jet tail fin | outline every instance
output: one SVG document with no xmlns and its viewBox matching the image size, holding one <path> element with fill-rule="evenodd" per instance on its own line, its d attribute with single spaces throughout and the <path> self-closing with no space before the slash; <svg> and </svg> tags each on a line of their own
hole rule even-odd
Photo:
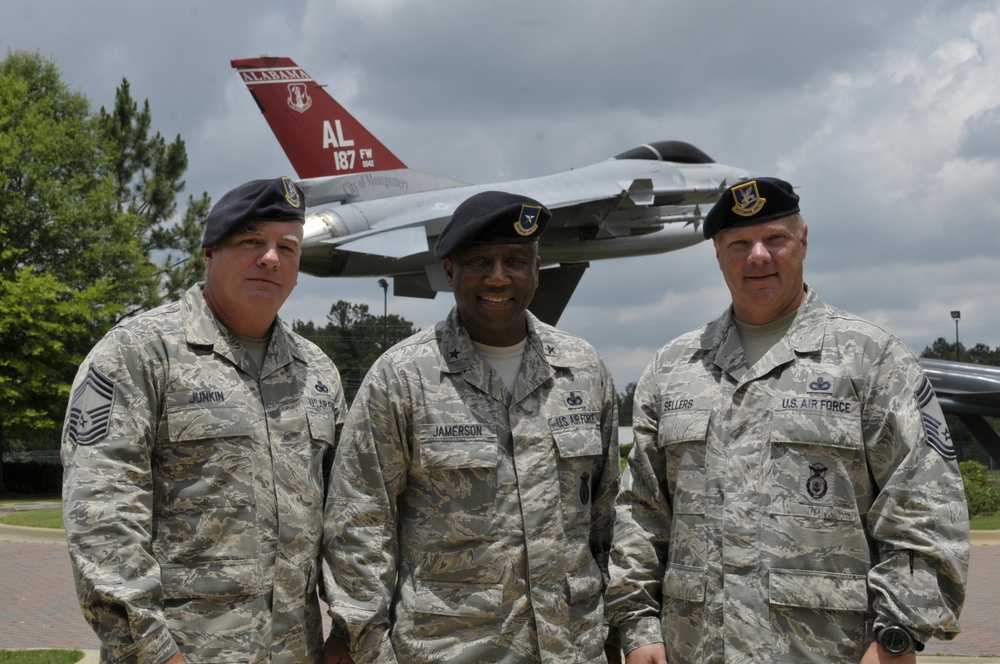
<svg viewBox="0 0 1000 664">
<path fill-rule="evenodd" d="M 540 270 L 538 287 L 528 309 L 542 321 L 551 325 L 556 325 L 558 321 L 589 264 L 583 261 L 582 263 L 561 264 L 556 267 L 551 267 Z"/>
<path fill-rule="evenodd" d="M 264 56 L 257 58 L 233 59 L 231 64 L 239 73 L 299 177 L 306 178 L 363 173 L 406 168 L 404 164 L 353 117 L 301 68 L 289 58 Z"/>
</svg>

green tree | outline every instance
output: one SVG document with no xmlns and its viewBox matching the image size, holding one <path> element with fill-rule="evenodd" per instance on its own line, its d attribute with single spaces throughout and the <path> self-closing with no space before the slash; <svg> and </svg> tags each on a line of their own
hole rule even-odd
<svg viewBox="0 0 1000 664">
<path fill-rule="evenodd" d="M 184 185 L 180 177 L 188 161 L 180 138 L 168 145 L 158 135 L 148 139 L 149 114 L 148 102 L 141 114 L 130 101 L 127 82 L 118 91 L 116 106 L 118 127 L 131 129 L 126 140 L 124 130 L 115 135 L 110 113 L 93 114 L 87 98 L 67 88 L 54 64 L 36 53 L 14 51 L 0 62 L 0 346 L 5 350 L 0 355 L 0 490 L 3 490 L 2 459 L 8 440 L 51 435 L 56 446 L 72 379 L 80 362 L 99 337 L 125 315 L 146 309 L 195 280 L 200 273 L 200 226 L 209 207 L 208 197 L 190 198 L 188 210 L 179 224 L 170 227 L 165 221 L 177 211 L 173 199 Z M 162 253 L 162 264 L 156 265 L 151 252 Z M 181 259 L 173 252 L 189 252 Z"/>
<path fill-rule="evenodd" d="M 417 332 L 411 322 L 397 315 L 390 315 L 385 319 L 381 316 L 372 315 L 367 304 L 353 304 L 340 300 L 333 304 L 327 317 L 327 324 L 321 327 L 312 322 L 293 321 L 293 330 L 317 344 L 335 363 L 340 373 L 348 403 L 352 402 L 368 370 L 386 348 L 386 336 L 389 346 Z"/>
<path fill-rule="evenodd" d="M 166 300 L 176 299 L 188 288 L 205 275 L 200 244 L 203 223 L 210 208 L 210 201 L 206 193 L 198 200 L 189 197 L 188 208 L 180 224 L 171 224 L 177 210 L 177 197 L 186 185 L 183 177 L 188 165 L 185 144 L 179 135 L 169 145 L 159 132 L 151 136 L 152 118 L 149 103 L 146 99 L 141 110 L 131 94 L 129 82 L 124 78 L 116 93 L 114 107 L 110 112 L 101 107 L 97 122 L 107 141 L 110 169 L 117 195 L 119 213 L 138 216 L 142 227 L 141 242 L 147 254 L 161 256 L 159 271 L 161 278 L 157 289 L 145 295 L 145 308 Z"/>
<path fill-rule="evenodd" d="M 617 397 L 618 403 L 618 414 L 619 426 L 631 426 L 633 422 L 633 404 L 637 382 L 631 382 L 626 385 L 624 392 L 618 393 Z"/>
</svg>

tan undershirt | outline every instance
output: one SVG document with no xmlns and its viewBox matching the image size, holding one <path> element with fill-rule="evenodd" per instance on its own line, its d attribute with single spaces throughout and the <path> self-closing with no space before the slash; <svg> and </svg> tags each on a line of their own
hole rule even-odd
<svg viewBox="0 0 1000 664">
<path fill-rule="evenodd" d="M 473 341 L 473 344 L 493 368 L 501 377 L 508 391 L 513 394 L 517 376 L 521 365 L 526 344 L 526 338 L 513 346 L 503 347 L 490 346 Z"/>
<path fill-rule="evenodd" d="M 795 310 L 784 317 L 775 321 L 762 325 L 753 325 L 734 320 L 743 346 L 747 367 L 751 367 L 765 355 L 776 343 L 782 339 L 792 323 L 799 310 Z"/>
</svg>

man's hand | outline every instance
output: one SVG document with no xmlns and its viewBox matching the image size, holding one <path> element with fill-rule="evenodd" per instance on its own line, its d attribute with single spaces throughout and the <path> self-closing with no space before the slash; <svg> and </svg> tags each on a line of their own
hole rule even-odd
<svg viewBox="0 0 1000 664">
<path fill-rule="evenodd" d="M 654 643 L 642 646 L 631 651 L 626 655 L 626 664 L 667 664 L 664 643 Z"/>
<path fill-rule="evenodd" d="M 181 652 L 178 650 L 166 660 L 161 664 L 183 664 L 183 658 Z"/>
<path fill-rule="evenodd" d="M 860 664 L 916 664 L 916 653 L 913 652 L 898 656 L 893 656 L 882 649 L 877 642 L 872 642 L 862 658 Z"/>
<path fill-rule="evenodd" d="M 355 664 L 349 652 L 348 645 L 346 641 L 331 634 L 325 643 L 323 657 L 323 664 Z"/>
</svg>

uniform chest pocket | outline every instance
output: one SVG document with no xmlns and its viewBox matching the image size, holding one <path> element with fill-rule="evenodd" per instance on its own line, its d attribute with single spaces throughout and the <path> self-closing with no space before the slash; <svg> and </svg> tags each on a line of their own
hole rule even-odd
<svg viewBox="0 0 1000 664">
<path fill-rule="evenodd" d="M 770 453 L 766 481 L 773 489 L 770 513 L 839 520 L 854 520 L 857 514 L 855 487 L 866 483 L 860 408 L 857 402 L 832 399 L 811 399 L 807 402 L 817 407 L 790 409 L 787 405 L 791 399 L 781 399 L 786 407 L 773 409 L 770 439 Z"/>
<path fill-rule="evenodd" d="M 560 495 L 564 511 L 570 520 L 566 527 L 572 527 L 576 521 L 574 515 L 581 513 L 589 514 L 593 491 L 599 481 L 604 448 L 597 413 L 583 413 L 576 415 L 587 423 L 574 426 L 555 426 L 554 421 L 559 422 L 566 418 L 550 418 L 551 430 L 558 454 L 558 469 L 560 481 Z"/>
<path fill-rule="evenodd" d="M 425 504 L 427 509 L 445 504 L 459 506 L 467 513 L 482 516 L 489 514 L 495 507 L 497 484 L 498 442 L 494 427 L 483 424 L 430 424 L 416 427 L 417 447 L 409 481 L 413 502 Z"/>
<path fill-rule="evenodd" d="M 209 404 L 195 407 L 181 407 L 166 410 L 166 437 L 158 442 L 152 462 L 161 491 L 159 501 L 172 511 L 196 511 L 205 507 L 235 505 L 248 505 L 253 503 L 253 426 L 242 409 L 220 404 Z"/>
<path fill-rule="evenodd" d="M 710 400 L 668 400 L 664 402 L 663 410 L 658 425 L 657 445 L 664 451 L 665 472 L 674 507 L 674 514 L 704 514 L 705 510 L 707 476 L 706 467 L 706 454 L 708 433 L 711 417 Z M 672 408 L 669 404 L 682 404 L 684 408 Z"/>
<path fill-rule="evenodd" d="M 305 407 L 310 437 L 315 441 L 333 446 L 336 442 L 336 430 L 337 412 L 335 402 L 330 398 L 317 398 L 313 397 L 306 400 Z"/>
<path fill-rule="evenodd" d="M 476 423 L 472 424 L 439 424 L 421 425 L 415 428 L 418 445 L 419 463 L 426 471 L 473 469 L 495 469 L 497 462 L 497 438 L 494 428 L 488 425 Z"/>
</svg>

